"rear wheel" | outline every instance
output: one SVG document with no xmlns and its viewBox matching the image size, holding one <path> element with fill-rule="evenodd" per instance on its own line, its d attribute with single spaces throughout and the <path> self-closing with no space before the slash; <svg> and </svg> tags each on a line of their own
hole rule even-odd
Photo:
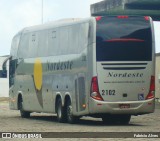
<svg viewBox="0 0 160 141">
<path fill-rule="evenodd" d="M 67 115 L 67 119 L 68 123 L 71 123 L 72 124 L 77 122 L 79 118 L 79 117 L 74 116 L 73 113 L 73 109 L 71 103 L 70 99 L 69 101 L 68 99 L 66 106 L 67 111 L 66 109 Z"/>
<path fill-rule="evenodd" d="M 57 100 L 57 109 L 56 110 L 57 114 L 57 118 L 58 122 L 62 122 L 61 123 L 66 121 L 65 114 L 66 116 L 66 113 L 63 106 L 62 107 L 62 102 L 60 98 Z"/>
<path fill-rule="evenodd" d="M 102 119 L 104 123 L 109 125 L 114 124 L 118 124 L 125 125 L 129 124 L 131 117 L 131 115 L 104 115 L 102 118 Z"/>
<path fill-rule="evenodd" d="M 30 112 L 24 111 L 23 105 L 23 101 L 21 97 L 19 101 L 19 106 L 20 114 L 22 118 L 29 118 L 30 116 Z"/>
<path fill-rule="evenodd" d="M 105 115 L 101 117 L 103 118 L 102 119 L 103 123 L 108 125 L 115 124 L 116 120 L 116 117 L 112 115 Z"/>
<path fill-rule="evenodd" d="M 131 117 L 131 115 L 119 115 L 118 120 L 119 124 L 125 125 L 129 124 Z"/>
</svg>

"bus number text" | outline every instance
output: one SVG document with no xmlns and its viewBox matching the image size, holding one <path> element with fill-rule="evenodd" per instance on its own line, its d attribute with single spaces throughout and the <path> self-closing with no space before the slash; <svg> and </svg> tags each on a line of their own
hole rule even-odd
<svg viewBox="0 0 160 141">
<path fill-rule="evenodd" d="M 115 95 L 115 90 L 102 90 L 102 95 Z"/>
</svg>

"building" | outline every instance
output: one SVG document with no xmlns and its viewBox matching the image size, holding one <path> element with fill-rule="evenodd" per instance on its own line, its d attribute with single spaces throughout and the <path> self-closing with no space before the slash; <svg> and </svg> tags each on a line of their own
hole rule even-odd
<svg viewBox="0 0 160 141">
<path fill-rule="evenodd" d="M 9 64 L 7 61 L 7 78 L 0 78 L 0 97 L 8 97 L 9 95 L 9 80 L 8 75 L 9 77 L 9 70 L 8 72 L 9 68 Z M 4 61 L 6 60 L 8 56 L 2 56 L 4 57 L 0 57 L 0 72 L 2 70 L 2 66 Z"/>
<path fill-rule="evenodd" d="M 109 15 L 137 15 L 150 16 L 155 20 L 160 20 L 160 0 L 104 0 L 97 3 L 91 5 L 90 9 L 91 13 L 92 16 Z"/>
<path fill-rule="evenodd" d="M 155 79 L 156 89 L 156 98 L 159 98 L 160 100 L 160 53 L 157 53 L 156 56 L 156 75 Z"/>
</svg>

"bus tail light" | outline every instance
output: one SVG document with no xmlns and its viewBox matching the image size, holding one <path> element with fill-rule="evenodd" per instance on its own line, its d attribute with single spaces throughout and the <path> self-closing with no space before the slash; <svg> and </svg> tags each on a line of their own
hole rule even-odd
<svg viewBox="0 0 160 141">
<path fill-rule="evenodd" d="M 96 21 L 100 21 L 102 18 L 102 16 L 98 16 L 97 18 L 96 16 Z"/>
<path fill-rule="evenodd" d="M 98 81 L 96 76 L 94 77 L 92 77 L 91 86 L 91 90 L 90 94 L 91 92 L 91 97 L 94 99 L 98 100 L 103 101 L 103 99 L 100 94 L 99 92 Z"/>
<path fill-rule="evenodd" d="M 147 21 L 149 21 L 149 16 L 144 16 L 144 19 Z"/>
<path fill-rule="evenodd" d="M 146 98 L 146 100 L 149 99 L 151 99 L 155 97 L 154 94 L 155 96 L 155 76 L 151 76 L 150 84 L 150 88 L 149 93 Z"/>
</svg>

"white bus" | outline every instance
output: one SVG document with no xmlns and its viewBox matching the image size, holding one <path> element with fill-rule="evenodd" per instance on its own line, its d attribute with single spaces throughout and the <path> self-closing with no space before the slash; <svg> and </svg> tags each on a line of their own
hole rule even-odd
<svg viewBox="0 0 160 141">
<path fill-rule="evenodd" d="M 91 116 L 101 118 L 104 123 L 115 123 L 128 124 L 131 118 L 131 115 L 140 115 L 154 112 L 155 106 L 155 51 L 155 46 L 152 20 L 150 17 L 124 16 L 110 16 L 106 17 L 93 17 L 85 19 L 62 21 L 25 28 L 16 35 L 13 39 L 11 50 L 10 67 L 10 88 L 9 92 L 10 100 L 10 109 L 20 110 L 21 117 L 28 118 L 32 112 L 56 113 L 59 122 L 64 122 L 73 123 L 83 116 Z"/>
</svg>

